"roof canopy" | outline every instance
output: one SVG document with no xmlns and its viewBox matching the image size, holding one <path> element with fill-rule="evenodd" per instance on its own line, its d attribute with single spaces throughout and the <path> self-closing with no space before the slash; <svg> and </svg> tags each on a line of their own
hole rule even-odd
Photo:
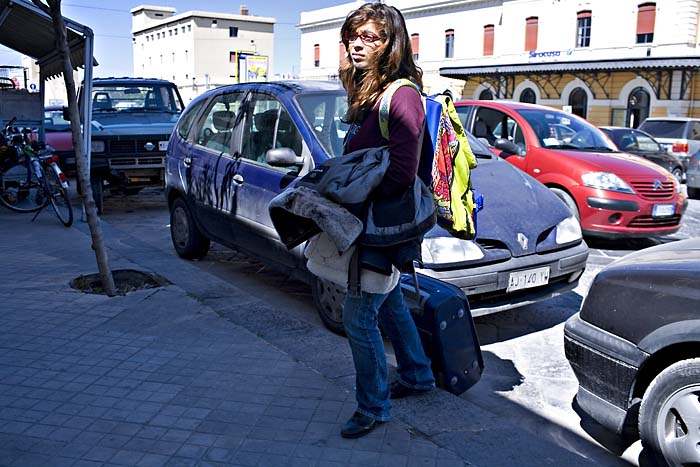
<svg viewBox="0 0 700 467">
<path fill-rule="evenodd" d="M 28 0 L 0 0 L 0 43 L 10 48 L 35 59 L 39 65 L 42 79 L 58 76 L 63 73 L 63 64 L 57 50 L 53 24 L 50 16 L 34 5 Z M 83 67 L 85 63 L 85 55 L 86 38 L 92 38 L 93 34 L 90 28 L 64 17 L 66 25 L 68 45 L 71 51 L 71 61 L 74 68 Z"/>
</svg>

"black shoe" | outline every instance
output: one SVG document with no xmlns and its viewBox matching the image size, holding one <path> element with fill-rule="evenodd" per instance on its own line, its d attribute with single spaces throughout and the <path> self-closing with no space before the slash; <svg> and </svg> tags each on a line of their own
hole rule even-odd
<svg viewBox="0 0 700 467">
<path fill-rule="evenodd" d="M 344 438 L 359 438 L 371 432 L 375 427 L 383 422 L 371 418 L 356 411 L 347 423 L 341 428 L 341 436 Z"/>
<path fill-rule="evenodd" d="M 398 380 L 390 383 L 390 399 L 399 399 L 404 398 L 409 396 L 425 394 L 431 391 L 433 389 L 419 389 L 411 388 L 402 384 Z"/>
</svg>

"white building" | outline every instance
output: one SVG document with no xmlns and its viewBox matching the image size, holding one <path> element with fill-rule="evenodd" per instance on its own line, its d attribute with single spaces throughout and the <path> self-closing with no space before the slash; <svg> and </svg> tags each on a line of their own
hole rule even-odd
<svg viewBox="0 0 700 467">
<path fill-rule="evenodd" d="M 700 0 L 426 0 L 395 0 L 384 2 L 396 6 L 404 14 L 417 63 L 424 71 L 426 92 L 438 92 L 447 88 L 460 98 L 497 98 L 519 100 L 560 107 L 566 106 L 597 124 L 624 124 L 634 126 L 650 115 L 700 116 L 700 49 Z M 344 52 L 339 35 L 340 28 L 347 14 L 366 2 L 357 2 L 301 13 L 301 76 L 307 78 L 326 78 L 337 75 L 339 61 Z"/>
<path fill-rule="evenodd" d="M 266 80 L 273 67 L 273 44 L 275 19 L 250 15 L 247 7 L 241 5 L 239 14 L 218 13 L 199 11 L 189 11 L 178 15 L 173 7 L 141 5 L 131 10 L 132 22 L 134 76 L 166 79 L 176 83 L 186 104 L 198 94 L 214 87 L 240 82 L 256 80 Z"/>
</svg>

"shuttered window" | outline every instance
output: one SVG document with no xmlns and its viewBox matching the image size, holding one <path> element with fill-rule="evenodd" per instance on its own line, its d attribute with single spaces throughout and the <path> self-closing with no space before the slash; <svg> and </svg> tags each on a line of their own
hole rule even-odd
<svg viewBox="0 0 700 467">
<path fill-rule="evenodd" d="M 637 28 L 636 43 L 649 43 L 653 42 L 655 23 L 656 3 L 644 3 L 639 5 L 637 17 Z"/>
<path fill-rule="evenodd" d="M 454 29 L 449 29 L 445 31 L 445 58 L 453 58 L 454 54 Z"/>
<path fill-rule="evenodd" d="M 489 56 L 493 55 L 494 49 L 494 24 L 484 26 L 483 47 L 483 56 Z"/>
<path fill-rule="evenodd" d="M 411 35 L 411 44 L 414 61 L 419 59 L 419 34 L 415 33 Z"/>
<path fill-rule="evenodd" d="M 538 29 L 538 17 L 530 17 L 526 19 L 526 22 L 525 51 L 533 51 L 537 49 Z"/>
<path fill-rule="evenodd" d="M 314 47 L 314 67 L 319 67 L 320 65 L 320 46 L 319 44 L 315 44 Z"/>
</svg>

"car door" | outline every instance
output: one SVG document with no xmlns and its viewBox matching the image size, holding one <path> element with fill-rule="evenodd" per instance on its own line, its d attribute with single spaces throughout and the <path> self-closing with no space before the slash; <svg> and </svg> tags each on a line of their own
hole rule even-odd
<svg viewBox="0 0 700 467">
<path fill-rule="evenodd" d="M 254 255 L 287 266 L 297 267 L 300 263 L 300 247 L 290 253 L 280 241 L 269 215 L 268 206 L 271 199 L 289 186 L 303 173 L 301 166 L 285 167 L 273 167 L 266 162 L 265 156 L 267 151 L 274 148 L 288 147 L 310 164 L 311 155 L 294 120 L 293 116 L 298 119 L 298 115 L 294 109 L 288 110 L 281 100 L 270 94 L 259 92 L 251 92 L 241 119 L 242 123 L 242 131 L 240 143 L 240 163 L 236 172 L 240 184 L 237 192 L 235 217 L 238 241 L 242 248 Z"/>
<path fill-rule="evenodd" d="M 237 232 L 232 227 L 235 214 L 235 172 L 236 160 L 233 156 L 232 147 L 235 132 L 239 131 L 236 126 L 244 95 L 242 91 L 224 93 L 214 96 L 208 103 L 201 115 L 192 137 L 190 161 L 190 179 L 188 197 L 193 205 L 200 225 L 210 237 L 230 246 L 235 246 Z"/>
<path fill-rule="evenodd" d="M 487 142 L 493 149 L 497 139 L 502 139 L 507 140 L 513 143 L 517 146 L 517 153 L 509 152 L 494 148 L 494 152 L 522 170 L 526 171 L 527 163 L 527 146 L 524 134 L 520 123 L 512 116 L 502 111 L 488 107 L 478 106 L 475 110 L 472 122 L 472 134 L 481 140 Z"/>
</svg>

